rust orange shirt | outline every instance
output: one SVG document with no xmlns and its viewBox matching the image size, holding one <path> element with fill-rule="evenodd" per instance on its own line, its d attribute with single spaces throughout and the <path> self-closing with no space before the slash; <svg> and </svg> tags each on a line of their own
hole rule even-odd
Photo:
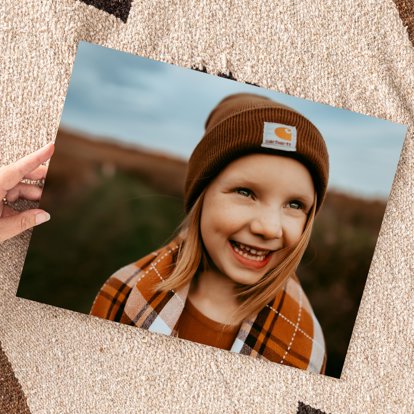
<svg viewBox="0 0 414 414">
<path fill-rule="evenodd" d="M 179 338 L 186 339 L 195 342 L 223 349 L 230 350 L 239 330 L 240 326 L 228 325 L 223 324 L 208 318 L 198 310 L 195 307 L 188 299 L 176 327 L 176 331 Z"/>
</svg>

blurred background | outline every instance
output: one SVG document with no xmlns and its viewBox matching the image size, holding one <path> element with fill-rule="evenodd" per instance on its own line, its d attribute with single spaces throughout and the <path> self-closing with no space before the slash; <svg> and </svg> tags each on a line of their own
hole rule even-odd
<svg viewBox="0 0 414 414">
<path fill-rule="evenodd" d="M 56 150 L 51 162 L 40 206 L 51 213 L 51 221 L 34 229 L 17 294 L 22 297 L 88 314 L 94 298 L 103 282 L 117 269 L 164 245 L 170 238 L 184 217 L 182 199 L 186 164 L 192 150 L 203 135 L 204 123 L 210 111 L 224 96 L 243 91 L 261 94 L 292 107 L 310 119 L 324 135 L 330 156 L 330 181 L 326 200 L 316 220 L 310 244 L 298 270 L 298 275 L 324 331 L 328 352 L 327 375 L 339 378 L 363 291 L 406 131 L 405 126 L 312 102 L 226 79 L 82 42 L 79 46 L 56 140 Z"/>
</svg>

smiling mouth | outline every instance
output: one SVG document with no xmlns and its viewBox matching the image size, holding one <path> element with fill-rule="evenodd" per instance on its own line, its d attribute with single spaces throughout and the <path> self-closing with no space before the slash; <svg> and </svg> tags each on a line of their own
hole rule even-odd
<svg viewBox="0 0 414 414">
<path fill-rule="evenodd" d="M 232 240 L 230 240 L 231 245 L 236 253 L 246 259 L 260 263 L 260 262 L 264 262 L 268 260 L 272 252 L 274 251 L 270 250 L 266 250 L 251 246 Z"/>
</svg>

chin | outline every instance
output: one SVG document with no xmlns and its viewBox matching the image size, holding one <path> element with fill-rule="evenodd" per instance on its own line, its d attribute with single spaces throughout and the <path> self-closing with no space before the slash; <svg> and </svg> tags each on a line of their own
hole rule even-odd
<svg viewBox="0 0 414 414">
<path fill-rule="evenodd" d="M 252 286 L 256 284 L 262 279 L 264 275 L 246 275 L 244 276 L 239 274 L 235 277 L 228 276 L 232 281 L 238 284 L 246 286 Z"/>
</svg>

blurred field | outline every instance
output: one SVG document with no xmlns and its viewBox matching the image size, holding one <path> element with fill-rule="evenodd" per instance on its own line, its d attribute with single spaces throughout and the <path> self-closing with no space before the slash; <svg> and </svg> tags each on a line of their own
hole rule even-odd
<svg viewBox="0 0 414 414">
<path fill-rule="evenodd" d="M 46 190 L 40 206 L 51 212 L 52 220 L 34 230 L 18 291 L 18 296 L 81 312 L 87 313 L 100 286 L 109 275 L 122 266 L 165 244 L 183 218 L 182 195 L 186 165 L 185 161 L 160 154 L 81 137 L 59 129 L 55 154 L 52 160 L 46 182 Z M 327 375 L 339 378 L 385 209 L 385 202 L 364 200 L 337 193 L 328 193 L 324 206 L 316 221 L 310 245 L 298 270 L 300 278 L 323 328 L 328 349 Z"/>
</svg>

